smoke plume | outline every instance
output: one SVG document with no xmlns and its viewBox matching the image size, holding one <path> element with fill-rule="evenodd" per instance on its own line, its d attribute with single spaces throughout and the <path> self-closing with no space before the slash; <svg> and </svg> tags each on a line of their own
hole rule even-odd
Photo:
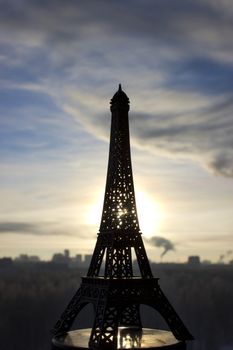
<svg viewBox="0 0 233 350">
<path fill-rule="evenodd" d="M 156 247 L 162 247 L 164 249 L 162 253 L 161 254 L 161 258 L 169 251 L 175 250 L 175 247 L 173 243 L 169 240 L 162 237 L 156 236 L 154 236 L 149 239 L 150 244 L 154 245 Z"/>
<path fill-rule="evenodd" d="M 225 254 L 221 254 L 219 257 L 218 263 L 223 263 L 225 259 L 229 258 L 232 254 L 233 252 L 232 250 L 227 250 Z"/>
<path fill-rule="evenodd" d="M 222 263 L 224 261 L 225 255 L 226 254 L 221 254 L 219 257 L 219 261 L 217 262 Z"/>
</svg>

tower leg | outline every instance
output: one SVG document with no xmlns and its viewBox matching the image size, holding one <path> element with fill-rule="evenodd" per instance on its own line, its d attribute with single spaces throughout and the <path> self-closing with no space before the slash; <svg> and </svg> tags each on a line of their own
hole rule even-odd
<svg viewBox="0 0 233 350">
<path fill-rule="evenodd" d="M 120 324 L 118 325 L 123 326 L 128 326 L 140 328 L 142 327 L 140 315 L 139 306 L 140 305 L 134 304 L 130 305 L 127 305 L 123 306 L 121 314 Z"/>
<path fill-rule="evenodd" d="M 140 234 L 138 234 L 137 239 L 137 243 L 134 248 L 136 254 L 137 260 L 141 274 L 143 278 L 151 278 L 153 277 L 152 272 L 150 267 L 149 262 L 147 257 L 145 248 Z"/>
<path fill-rule="evenodd" d="M 75 294 L 68 305 L 65 310 L 62 314 L 60 318 L 55 325 L 53 331 L 52 329 L 52 333 L 56 335 L 57 334 L 69 331 L 77 315 L 82 309 L 83 307 L 87 305 L 87 302 L 83 301 L 81 295 L 81 287 L 80 287 Z"/>
<path fill-rule="evenodd" d="M 98 276 L 101 266 L 103 258 L 105 251 L 105 247 L 101 244 L 101 240 L 99 237 L 93 254 L 89 269 L 88 270 L 87 276 L 92 276 L 90 277 Z"/>
<path fill-rule="evenodd" d="M 117 347 L 117 342 L 118 320 L 118 310 L 117 305 L 112 305 L 107 302 L 106 294 L 106 290 L 102 290 L 99 297 L 96 310 L 95 321 L 92 330 L 89 342 L 89 348 L 94 349 L 98 348 L 99 349 L 112 349 Z"/>
<path fill-rule="evenodd" d="M 153 300 L 154 301 L 149 304 L 148 305 L 152 307 L 161 314 L 162 317 L 164 318 L 171 330 L 176 339 L 184 341 L 187 340 L 192 340 L 194 339 L 172 306 L 162 291 L 159 285 L 157 284 L 154 288 L 154 296 Z"/>
</svg>

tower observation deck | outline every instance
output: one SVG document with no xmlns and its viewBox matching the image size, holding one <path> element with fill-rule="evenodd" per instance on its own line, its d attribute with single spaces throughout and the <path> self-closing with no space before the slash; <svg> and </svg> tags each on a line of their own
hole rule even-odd
<svg viewBox="0 0 233 350">
<path fill-rule="evenodd" d="M 96 244 L 88 271 L 87 276 L 82 278 L 82 282 L 79 288 L 56 324 L 54 328 L 53 349 L 72 349 L 79 348 L 102 349 L 113 349 L 126 347 L 122 339 L 126 339 L 126 334 L 132 341 L 128 347 L 141 348 L 168 348 L 185 349 L 185 340 L 193 340 L 192 336 L 160 288 L 157 278 L 153 277 L 149 262 L 143 242 L 138 220 L 135 197 L 130 148 L 129 125 L 128 113 L 129 109 L 129 99 L 119 84 L 119 88 L 111 100 L 110 107 L 112 116 L 109 157 L 105 193 L 102 216 Z M 139 309 L 142 304 L 148 305 L 160 314 L 164 319 L 172 332 L 143 328 Z M 95 314 L 94 323 L 90 329 L 70 331 L 75 318 L 88 303 L 93 304 Z M 140 272 L 138 276 L 134 275 L 132 260 L 132 253 L 135 253 Z M 84 339 L 88 339 L 85 344 Z"/>
</svg>

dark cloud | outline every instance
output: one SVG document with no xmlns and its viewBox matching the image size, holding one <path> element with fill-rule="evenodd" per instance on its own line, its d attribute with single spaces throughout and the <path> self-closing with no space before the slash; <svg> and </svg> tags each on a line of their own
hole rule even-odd
<svg viewBox="0 0 233 350">
<path fill-rule="evenodd" d="M 146 86 L 151 95 L 158 90 L 178 92 L 182 97 L 173 109 L 165 109 L 170 104 L 169 95 L 162 97 L 163 111 L 156 112 L 156 104 L 160 102 L 158 98 L 154 100 L 154 112 L 149 111 L 143 106 L 144 112 L 133 112 L 134 144 L 160 153 L 191 158 L 197 161 L 217 175 L 233 177 L 233 95 L 233 67 L 232 63 L 233 49 L 232 39 L 233 23 L 230 16 L 231 7 L 224 2 L 205 0 L 172 1 L 162 0 L 129 1 L 125 2 L 98 0 L 94 1 L 60 0 L 43 1 L 39 0 L 1 1 L 0 22 L 0 36 L 2 40 L 3 54 L 0 58 L 4 64 L 3 72 L 5 79 L 22 82 L 31 81 L 47 84 L 45 92 L 60 104 L 61 109 L 70 102 L 65 94 L 65 90 L 79 91 L 83 89 L 93 95 L 103 94 L 103 90 L 119 76 L 119 70 L 126 81 L 132 80 L 132 86 L 137 75 L 148 73 L 145 79 L 138 78 L 138 90 L 144 92 Z M 75 108 L 80 112 L 76 119 L 95 135 L 106 136 L 105 120 L 100 118 L 97 126 L 96 119 L 99 113 L 95 108 L 86 110 L 84 104 L 89 105 L 88 96 L 84 102 L 81 97 Z M 189 92 L 192 97 L 193 108 L 188 108 L 186 101 Z M 210 102 L 205 106 L 200 106 L 199 101 L 201 97 Z M 162 77 L 160 82 L 156 80 L 160 73 Z M 19 97 L 10 99 L 19 102 Z"/>
<path fill-rule="evenodd" d="M 23 234 L 44 235 L 70 234 L 69 230 L 67 228 L 67 232 L 66 232 L 60 228 L 58 228 L 56 223 L 37 223 L 19 222 L 14 221 L 16 222 L 11 221 L 13 222 L 0 222 L 0 234 L 12 233 L 17 234 Z"/>
<path fill-rule="evenodd" d="M 195 52 L 203 44 L 202 39 L 212 45 L 214 39 L 219 41 L 218 33 L 226 34 L 221 39 L 225 48 L 232 47 L 228 41 L 232 27 L 232 23 L 227 17 L 225 12 L 221 11 L 221 4 L 216 8 L 208 1 L 195 0 L 184 2 L 180 0 L 167 1 L 161 0 L 131 1 L 123 2 L 99 0 L 88 2 L 73 0 L 35 1 L 28 0 L 24 1 L 3 1 L 1 5 L 1 30 L 5 29 L 16 34 L 21 34 L 26 37 L 33 36 L 38 39 L 38 35 L 44 43 L 52 43 L 54 49 L 56 45 L 63 44 L 67 46 L 82 39 L 88 39 L 97 35 L 101 44 L 101 35 L 106 33 L 111 34 L 111 40 L 117 37 L 144 40 L 158 44 L 174 46 Z M 199 36 L 202 29 L 203 37 Z"/>
<path fill-rule="evenodd" d="M 221 153 L 219 153 L 219 149 L 216 153 L 218 154 L 213 154 L 212 157 L 213 159 L 209 161 L 208 166 L 214 171 L 216 175 L 222 175 L 228 177 L 233 177 L 233 151 L 229 151 L 228 149 L 223 149 Z"/>
<path fill-rule="evenodd" d="M 164 250 L 161 255 L 161 259 L 168 251 L 173 250 L 175 250 L 174 244 L 169 240 L 162 237 L 156 236 L 154 236 L 149 239 L 148 238 L 148 242 L 152 245 L 156 247 L 162 247 Z"/>
<path fill-rule="evenodd" d="M 77 227 L 70 225 L 61 226 L 58 222 L 33 222 L 31 223 L 27 222 L 23 222 L 11 221 L 9 222 L 0 222 L 0 234 L 10 234 L 8 233 L 17 234 L 22 234 L 39 235 L 43 236 L 44 235 L 56 235 L 75 236 L 82 239 L 91 239 L 96 237 L 96 234 L 88 227 L 81 225 Z"/>
<path fill-rule="evenodd" d="M 224 102 L 214 103 L 210 107 L 200 108 L 193 111 L 184 111 L 179 113 L 160 115 L 152 115 L 134 114 L 135 119 L 134 133 L 136 133 L 136 142 L 142 147 L 151 146 L 155 151 L 170 154 L 175 154 L 179 156 L 190 158 L 197 160 L 210 170 L 217 175 L 229 177 L 233 177 L 233 102 L 227 98 Z"/>
<path fill-rule="evenodd" d="M 38 228 L 37 225 L 27 223 L 19 222 L 0 222 L 0 233 L 34 233 L 38 232 Z"/>
<path fill-rule="evenodd" d="M 226 92 L 233 90 L 233 66 L 224 64 L 223 62 L 218 62 L 210 58 L 202 57 L 194 57 L 182 59 L 174 65 L 167 65 L 167 70 L 170 74 L 165 84 L 165 86 L 170 88 L 182 90 L 198 90 L 205 93 L 210 94 L 214 94 Z"/>
</svg>

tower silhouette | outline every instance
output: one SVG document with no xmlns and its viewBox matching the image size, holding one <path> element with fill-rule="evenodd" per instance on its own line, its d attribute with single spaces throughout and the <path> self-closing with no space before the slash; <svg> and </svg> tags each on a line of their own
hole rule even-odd
<svg viewBox="0 0 233 350">
<path fill-rule="evenodd" d="M 61 334 L 69 331 L 76 317 L 87 303 L 92 303 L 95 311 L 95 316 L 89 340 L 89 348 L 96 349 L 113 349 L 117 347 L 117 335 L 120 327 L 127 327 L 133 330 L 137 329 L 140 333 L 142 326 L 139 307 L 142 303 L 155 309 L 165 320 L 176 338 L 182 341 L 194 339 L 191 335 L 171 305 L 159 286 L 158 279 L 153 277 L 141 235 L 137 214 L 130 151 L 129 124 L 128 116 L 129 106 L 129 100 L 119 84 L 119 89 L 110 101 L 112 115 L 110 145 L 107 177 L 103 209 L 100 227 L 95 248 L 87 275 L 83 277 L 81 285 L 56 324 L 54 330 L 54 334 Z M 138 276 L 133 274 L 132 253 L 133 249 L 135 253 L 140 272 Z"/>
</svg>

